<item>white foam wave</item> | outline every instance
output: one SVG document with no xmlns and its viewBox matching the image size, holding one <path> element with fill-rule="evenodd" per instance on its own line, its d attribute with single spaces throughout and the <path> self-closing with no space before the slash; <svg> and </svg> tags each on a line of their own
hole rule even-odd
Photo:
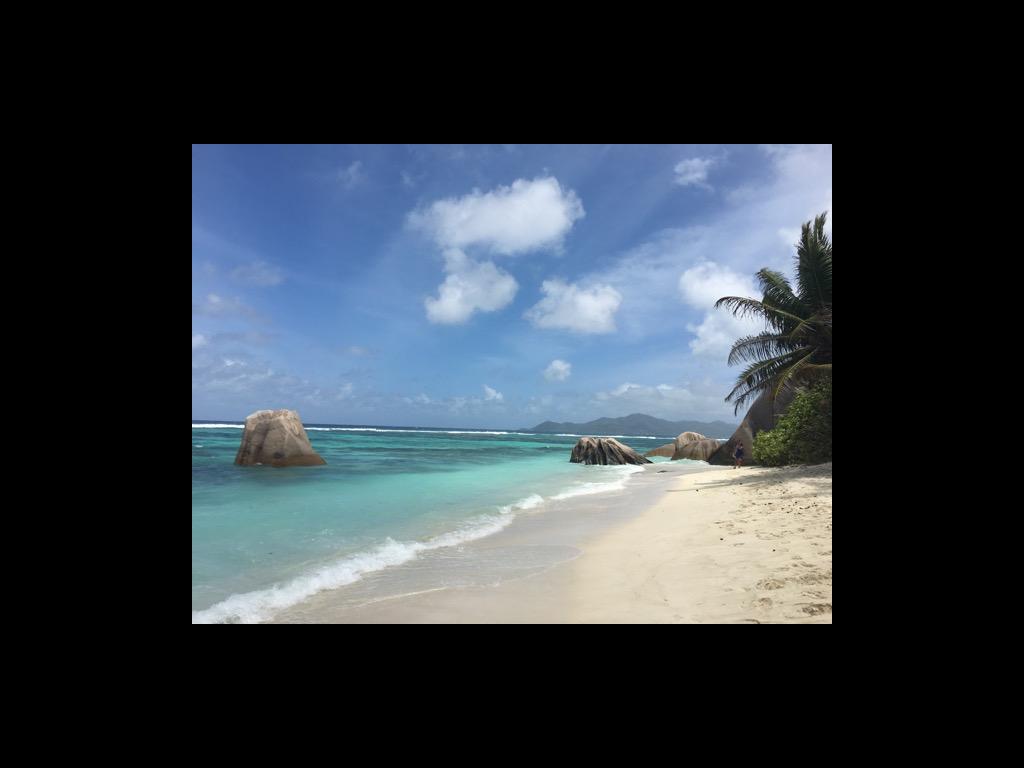
<svg viewBox="0 0 1024 768">
<path fill-rule="evenodd" d="M 580 496 L 589 495 L 614 490 L 619 490 L 625 486 L 624 482 L 616 482 L 612 483 L 586 483 L 555 495 L 550 498 L 555 501 L 567 499 Z"/>
<path fill-rule="evenodd" d="M 586 435 L 573 433 L 556 433 L 552 436 L 575 437 L 582 437 L 586 436 L 595 437 L 607 437 L 627 439 L 673 439 L 671 438 L 664 438 L 656 436 L 630 435 L 599 435 L 591 433 Z M 541 435 L 544 433 L 530 433 L 533 434 Z"/>
<path fill-rule="evenodd" d="M 508 514 L 518 510 L 527 510 L 535 508 L 544 503 L 544 498 L 538 494 L 533 494 L 512 504 L 506 505 L 499 508 L 499 512 L 503 514 Z"/>
<path fill-rule="evenodd" d="M 588 469 L 599 469 L 609 473 L 613 472 L 620 476 L 613 480 L 605 482 L 586 482 L 568 489 L 551 497 L 554 502 L 575 497 L 618 490 L 625 488 L 631 475 L 645 470 L 642 466 L 634 465 L 625 465 L 612 467 L 594 467 Z"/>
<path fill-rule="evenodd" d="M 312 427 L 306 426 L 306 431 L 330 431 L 353 432 L 396 433 L 450 434 L 489 435 L 526 435 L 532 433 L 522 433 L 502 431 L 468 430 L 463 431 L 449 430 L 405 429 L 397 429 L 366 427 Z"/>
<path fill-rule="evenodd" d="M 533 433 L 479 430 L 441 430 L 419 429 L 400 429 L 369 427 L 328 427 L 306 426 L 306 431 L 331 431 L 354 432 L 395 433 L 457 434 L 498 435 L 532 435 Z M 244 424 L 213 423 L 207 424 L 192 423 L 192 429 L 203 428 L 215 429 L 230 428 L 244 429 Z"/>
<path fill-rule="evenodd" d="M 399 542 L 389 538 L 380 546 L 370 551 L 350 556 L 294 579 L 288 583 L 257 591 L 233 595 L 207 609 L 192 612 L 192 624 L 233 623 L 258 623 L 267 620 L 279 611 L 292 606 L 322 591 L 338 588 L 358 581 L 365 575 L 415 559 L 420 552 L 455 546 L 491 535 L 507 527 L 513 521 L 511 516 L 499 517 L 490 515 L 481 517 L 454 531 L 437 536 L 424 542 Z"/>
</svg>

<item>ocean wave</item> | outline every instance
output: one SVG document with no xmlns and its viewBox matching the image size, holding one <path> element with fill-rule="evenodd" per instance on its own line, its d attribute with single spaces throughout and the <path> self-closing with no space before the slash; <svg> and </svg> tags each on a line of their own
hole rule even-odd
<svg viewBox="0 0 1024 768">
<path fill-rule="evenodd" d="M 355 432 L 394 433 L 458 434 L 481 435 L 524 435 L 531 436 L 535 433 L 483 430 L 451 430 L 429 429 L 410 429 L 363 427 L 335 427 L 305 426 L 306 431 L 332 431 Z M 245 424 L 213 423 L 192 423 L 192 429 L 207 428 L 211 429 L 232 428 L 243 429 Z"/>
<path fill-rule="evenodd" d="M 507 435 L 511 434 L 516 435 L 522 435 L 527 433 L 519 433 L 503 431 L 485 431 L 481 430 L 479 431 L 444 431 L 445 434 L 477 434 L 500 435 Z"/>
<path fill-rule="evenodd" d="M 235 623 L 251 624 L 268 620 L 279 611 L 292 606 L 322 591 L 338 588 L 359 581 L 364 575 L 412 561 L 420 552 L 456 546 L 497 533 L 512 522 L 512 516 L 499 517 L 488 515 L 476 519 L 454 531 L 440 535 L 423 542 L 400 542 L 389 538 L 381 545 L 373 550 L 349 556 L 285 583 L 267 589 L 233 595 L 207 609 L 192 612 L 192 624 Z"/>
<path fill-rule="evenodd" d="M 499 508 L 500 514 L 508 514 L 518 510 L 527 510 L 535 508 L 544 503 L 544 498 L 538 494 L 533 494 L 512 504 L 506 505 Z"/>
<path fill-rule="evenodd" d="M 451 430 L 405 429 L 398 429 L 367 427 L 318 427 L 306 426 L 306 431 L 331 431 L 354 432 L 395 433 L 451 434 L 486 435 L 527 435 L 533 433 L 525 433 L 502 431 L 470 430 L 461 431 Z"/>
<path fill-rule="evenodd" d="M 596 467 L 608 472 L 614 472 L 620 476 L 614 480 L 606 482 L 586 482 L 568 489 L 551 497 L 551 501 L 558 501 L 576 497 L 618 490 L 625 488 L 631 475 L 645 470 L 642 466 L 634 465 L 624 465 L 611 467 Z"/>
<path fill-rule="evenodd" d="M 568 433 L 556 433 L 551 436 L 574 437 L 607 437 L 627 439 L 673 439 L 671 438 L 664 438 L 656 436 L 628 435 L 599 435 L 591 433 L 586 435 L 582 434 Z M 544 433 L 529 433 L 540 435 Z"/>
<path fill-rule="evenodd" d="M 612 480 L 601 482 L 586 482 L 569 488 L 546 499 L 538 494 L 531 494 L 511 504 L 499 507 L 498 513 L 477 517 L 454 530 L 423 541 L 397 541 L 390 538 L 374 549 L 348 556 L 285 583 L 261 590 L 233 595 L 206 609 L 192 612 L 192 624 L 227 623 L 257 623 L 266 621 L 282 610 L 295 605 L 322 591 L 339 588 L 358 581 L 366 575 L 411 561 L 422 552 L 457 546 L 492 535 L 508 527 L 514 520 L 516 512 L 534 509 L 549 501 L 557 501 L 624 488 L 632 474 L 645 471 L 641 465 L 587 467 L 588 471 L 614 476 Z"/>
<path fill-rule="evenodd" d="M 410 429 L 367 427 L 337 427 L 305 426 L 306 431 L 329 431 L 352 432 L 446 434 L 457 435 L 507 435 L 537 437 L 572 437 L 595 436 L 572 433 L 541 433 L 487 430 L 452 430 L 430 429 Z M 227 428 L 244 429 L 244 424 L 215 423 L 207 424 L 201 424 L 193 423 L 192 428 L 222 429 Z M 618 439 L 671 439 L 654 436 L 632 435 L 599 435 L 603 437 L 612 437 Z"/>
</svg>

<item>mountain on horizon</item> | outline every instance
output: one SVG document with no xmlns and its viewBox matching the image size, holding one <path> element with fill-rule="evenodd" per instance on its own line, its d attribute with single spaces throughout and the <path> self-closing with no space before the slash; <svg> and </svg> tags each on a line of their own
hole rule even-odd
<svg viewBox="0 0 1024 768">
<path fill-rule="evenodd" d="M 524 431 L 546 434 L 568 433 L 601 436 L 614 434 L 625 435 L 666 437 L 675 438 L 678 434 L 688 431 L 697 432 L 711 438 L 728 439 L 739 426 L 721 421 L 703 422 L 690 420 L 674 422 L 661 419 L 644 414 L 636 413 L 624 417 L 612 418 L 605 417 L 584 423 L 558 422 L 546 421 Z"/>
</svg>

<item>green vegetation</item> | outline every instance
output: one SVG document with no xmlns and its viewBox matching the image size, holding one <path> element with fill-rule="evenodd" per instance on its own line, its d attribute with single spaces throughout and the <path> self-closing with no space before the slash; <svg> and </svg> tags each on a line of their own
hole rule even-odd
<svg viewBox="0 0 1024 768">
<path fill-rule="evenodd" d="M 759 271 L 756 276 L 763 295 L 761 300 L 732 296 L 720 298 L 715 307 L 726 306 L 737 316 L 751 316 L 763 319 L 767 327 L 765 332 L 740 339 L 732 346 L 728 364 L 748 363 L 726 401 L 735 403 L 735 412 L 762 393 L 770 392 L 773 400 L 783 387 L 800 385 L 831 376 L 832 360 L 832 244 L 824 229 L 827 214 L 823 213 L 810 222 L 804 222 L 796 256 L 797 292 L 793 290 L 788 280 L 780 273 L 766 268 Z"/>
<path fill-rule="evenodd" d="M 832 460 L 832 383 L 829 377 L 798 393 L 773 430 L 760 432 L 754 437 L 753 458 L 756 463 L 772 466 L 791 464 L 814 464 Z"/>
<path fill-rule="evenodd" d="M 726 306 L 737 316 L 753 316 L 765 321 L 766 331 L 740 339 L 733 345 L 729 358 L 729 365 L 748 363 L 725 401 L 735 402 L 736 413 L 748 401 L 767 393 L 773 402 L 782 390 L 795 391 L 796 395 L 773 429 L 756 432 L 752 452 L 754 462 L 771 466 L 798 463 L 818 463 L 832 460 L 832 244 L 825 232 L 826 214 L 822 213 L 811 222 L 804 223 L 796 250 L 796 292 L 782 274 L 766 268 L 756 274 L 763 298 L 724 297 L 716 303 L 716 307 Z"/>
</svg>

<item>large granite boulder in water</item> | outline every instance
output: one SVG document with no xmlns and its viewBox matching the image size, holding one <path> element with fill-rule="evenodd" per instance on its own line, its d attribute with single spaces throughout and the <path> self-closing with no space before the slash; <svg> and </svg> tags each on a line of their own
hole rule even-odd
<svg viewBox="0 0 1024 768">
<path fill-rule="evenodd" d="M 581 437 L 573 448 L 570 459 L 570 463 L 582 463 L 590 465 L 633 464 L 645 464 L 652 463 L 634 450 L 612 438 Z"/>
<path fill-rule="evenodd" d="M 234 464 L 244 466 L 262 464 L 278 467 L 323 465 L 327 463 L 313 449 L 297 412 L 283 409 L 257 411 L 247 417 L 240 446 Z"/>
<path fill-rule="evenodd" d="M 779 417 L 785 412 L 795 395 L 795 389 L 784 388 L 772 403 L 770 391 L 758 397 L 747 413 L 743 421 L 734 433 L 707 461 L 714 465 L 731 465 L 735 462 L 733 456 L 737 443 L 742 442 L 744 446 L 744 464 L 753 464 L 753 439 L 760 431 L 773 429 Z"/>
<path fill-rule="evenodd" d="M 672 460 L 684 459 L 706 461 L 717 451 L 720 445 L 719 441 L 694 432 L 684 432 L 675 439 Z"/>
</svg>

